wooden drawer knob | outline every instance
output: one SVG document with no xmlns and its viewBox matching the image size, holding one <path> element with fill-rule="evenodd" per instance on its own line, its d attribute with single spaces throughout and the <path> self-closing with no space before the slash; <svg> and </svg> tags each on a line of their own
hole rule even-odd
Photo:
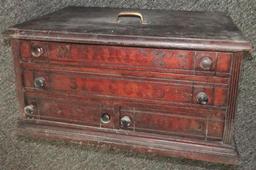
<svg viewBox="0 0 256 170">
<path fill-rule="evenodd" d="M 101 119 L 100 119 L 102 123 L 104 123 L 105 124 L 110 122 L 110 115 L 108 113 L 104 113 L 101 115 Z"/>
<path fill-rule="evenodd" d="M 39 77 L 35 78 L 34 82 L 34 86 L 37 88 L 41 88 L 41 89 L 45 87 L 45 79 L 42 77 Z"/>
<path fill-rule="evenodd" d="M 35 106 L 33 105 L 28 105 L 24 107 L 24 112 L 27 117 L 32 117 L 33 113 L 34 115 Z"/>
<path fill-rule="evenodd" d="M 210 70 L 212 66 L 213 62 L 211 58 L 207 57 L 203 57 L 200 62 L 200 67 L 204 70 Z"/>
<path fill-rule="evenodd" d="M 121 127 L 126 128 L 130 127 L 132 123 L 131 118 L 128 116 L 123 116 L 121 119 Z"/>
<path fill-rule="evenodd" d="M 41 47 L 32 47 L 31 52 L 32 56 L 37 58 L 43 55 L 44 51 L 45 50 Z"/>
<path fill-rule="evenodd" d="M 199 92 L 196 97 L 198 103 L 204 105 L 206 105 L 208 102 L 208 98 L 207 94 L 203 92 Z"/>
</svg>

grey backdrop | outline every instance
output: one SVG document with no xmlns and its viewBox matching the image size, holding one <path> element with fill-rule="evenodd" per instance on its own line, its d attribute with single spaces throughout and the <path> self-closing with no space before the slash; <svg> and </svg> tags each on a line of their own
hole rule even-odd
<svg viewBox="0 0 256 170">
<path fill-rule="evenodd" d="M 16 121 L 18 117 L 17 106 L 17 102 L 15 96 L 15 91 L 13 65 L 9 47 L 3 40 L 2 34 L 0 36 L 1 40 L 0 47 L 0 144 L 0 169 L 17 169 L 21 170 L 26 169 L 92 169 L 180 169 L 184 170 L 201 169 L 231 169 L 235 168 L 239 169 L 252 170 L 256 170 L 256 84 L 256 75 L 255 71 L 256 65 L 255 56 L 252 61 L 245 60 L 241 79 L 238 103 L 238 111 L 236 117 L 235 139 L 238 150 L 241 156 L 241 166 L 235 167 L 223 166 L 170 158 L 164 158 L 140 155 L 123 152 L 110 151 L 105 149 L 101 150 L 95 148 L 85 147 L 57 142 L 57 143 L 16 138 L 14 133 Z M 135 8 L 153 8 L 181 10 L 196 10 L 219 11 L 224 11 L 232 17 L 234 21 L 242 31 L 246 37 L 256 45 L 256 0 L 155 0 L 59 0 L 0 0 L 0 32 L 3 32 L 7 27 L 59 9 L 69 5 L 84 6 L 89 6 Z"/>
</svg>

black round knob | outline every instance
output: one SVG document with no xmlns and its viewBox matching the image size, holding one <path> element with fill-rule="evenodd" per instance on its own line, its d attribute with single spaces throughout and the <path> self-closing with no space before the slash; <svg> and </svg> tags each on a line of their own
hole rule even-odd
<svg viewBox="0 0 256 170">
<path fill-rule="evenodd" d="M 110 122 L 110 115 L 108 113 L 104 113 L 101 115 L 101 119 L 100 119 L 102 123 L 104 123 L 105 124 Z"/>
<path fill-rule="evenodd" d="M 207 57 L 203 57 L 200 62 L 200 67 L 204 70 L 210 70 L 212 66 L 213 62 L 211 58 Z"/>
<path fill-rule="evenodd" d="M 33 114 L 35 109 L 34 105 L 28 105 L 24 107 L 24 110 L 25 114 L 27 117 L 31 117 Z"/>
<path fill-rule="evenodd" d="M 121 122 L 121 127 L 126 128 L 130 127 L 132 123 L 131 118 L 128 116 L 123 116 L 121 119 L 120 124 Z"/>
<path fill-rule="evenodd" d="M 42 47 L 32 47 L 31 52 L 32 56 L 37 58 L 38 57 L 43 56 L 41 55 L 45 52 L 44 51 Z"/>
<path fill-rule="evenodd" d="M 37 88 L 44 88 L 45 86 L 45 79 L 42 77 L 38 77 L 36 78 L 35 78 L 34 82 L 34 86 Z"/>
<path fill-rule="evenodd" d="M 208 103 L 208 98 L 207 94 L 203 92 L 199 92 L 196 97 L 197 98 L 197 102 L 200 104 L 204 105 Z"/>
</svg>

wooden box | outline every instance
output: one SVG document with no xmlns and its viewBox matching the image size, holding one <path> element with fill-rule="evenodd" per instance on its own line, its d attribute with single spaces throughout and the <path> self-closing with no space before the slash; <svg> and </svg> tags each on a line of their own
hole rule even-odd
<svg viewBox="0 0 256 170">
<path fill-rule="evenodd" d="M 38 138 L 55 139 L 83 143 L 107 144 L 111 146 L 125 148 L 129 150 L 145 153 L 149 153 L 229 164 L 238 164 L 238 155 L 232 142 L 240 69 L 244 55 L 251 50 L 251 44 L 245 40 L 238 29 L 229 18 L 222 13 L 212 12 L 198 12 L 155 10 L 69 7 L 56 12 L 9 28 L 7 33 L 11 39 L 12 48 L 15 66 L 17 91 L 21 115 L 18 125 L 18 134 Z"/>
</svg>

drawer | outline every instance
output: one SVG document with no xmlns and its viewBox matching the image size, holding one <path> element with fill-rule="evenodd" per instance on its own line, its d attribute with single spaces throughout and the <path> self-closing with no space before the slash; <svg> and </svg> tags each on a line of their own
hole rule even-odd
<svg viewBox="0 0 256 170">
<path fill-rule="evenodd" d="M 49 92 L 58 92 L 82 96 L 88 96 L 92 95 L 103 96 L 122 99 L 137 100 L 146 103 L 149 101 L 153 101 L 157 103 L 165 102 L 169 103 L 186 104 L 206 105 L 221 106 L 225 106 L 227 98 L 227 86 L 221 85 L 202 85 L 191 82 L 177 83 L 176 82 L 145 79 L 135 79 L 122 76 L 96 75 L 92 73 L 56 72 L 42 71 L 24 70 L 24 86 L 27 88 L 35 88 L 38 90 Z"/>
<path fill-rule="evenodd" d="M 172 135 L 188 137 L 199 138 L 207 140 L 221 140 L 223 133 L 224 125 L 224 121 L 220 119 L 209 119 L 209 117 L 202 117 L 192 116 L 197 113 L 189 111 L 191 114 L 182 114 L 171 109 L 165 112 L 160 110 L 150 111 L 140 108 L 129 108 L 131 109 L 122 108 L 120 111 L 120 127 L 126 130 L 136 131 L 141 132 L 146 132 L 167 135 Z M 122 118 L 126 118 L 124 117 L 129 117 L 130 122 L 129 127 L 122 127 Z M 204 114 L 207 115 L 207 113 Z"/>
<path fill-rule="evenodd" d="M 114 101 L 107 104 L 98 100 L 87 102 L 91 99 L 81 100 L 67 97 L 55 97 L 35 95 L 26 97 L 26 106 L 24 109 L 27 118 L 39 119 L 69 123 L 95 127 L 114 129 L 121 129 L 127 131 L 127 133 L 132 132 L 144 132 L 154 134 L 170 135 L 188 137 L 198 138 L 206 140 L 221 140 L 223 134 L 224 118 L 224 113 L 221 111 L 215 110 L 194 109 L 188 110 L 188 108 L 178 107 L 161 108 L 154 106 L 150 106 L 144 105 L 144 107 L 137 106 L 131 103 L 114 102 Z"/>
<path fill-rule="evenodd" d="M 111 104 L 105 104 L 99 100 L 97 102 L 93 101 L 88 102 L 88 100 L 80 100 L 68 97 L 55 97 L 34 95 L 34 96 L 26 96 L 26 105 L 24 109 L 27 118 L 39 119 L 53 121 L 83 125 L 111 129 L 121 129 L 127 131 L 127 133 L 132 132 L 143 132 L 156 134 L 180 136 L 198 138 L 206 140 L 221 140 L 223 134 L 224 118 L 224 114 L 217 110 L 210 112 L 198 109 L 198 113 L 195 111 L 184 112 L 188 109 L 181 107 L 177 108 L 169 107 L 168 110 L 160 109 L 154 106 L 139 107 L 130 103 L 114 102 Z"/>
<path fill-rule="evenodd" d="M 72 99 L 58 99 L 51 97 L 44 97 L 44 98 L 36 96 L 37 97 L 26 97 L 26 106 L 24 109 L 27 118 L 31 118 L 47 120 L 62 122 L 71 123 L 89 126 L 108 128 L 118 128 L 119 125 L 118 120 L 119 118 L 117 114 L 119 112 L 115 112 L 113 107 L 107 106 L 99 103 L 87 102 L 76 101 L 71 103 Z M 29 110 L 33 110 L 32 112 Z"/>
<path fill-rule="evenodd" d="M 232 53 L 199 51 L 179 50 L 160 49 L 152 48 L 119 47 L 117 46 L 90 45 L 78 44 L 32 41 L 21 41 L 21 56 L 24 61 L 35 62 L 45 62 L 53 64 L 77 65 L 91 67 L 98 67 L 117 68 L 137 70 L 147 70 L 182 73 L 197 74 L 226 75 L 230 72 L 231 58 Z"/>
</svg>

